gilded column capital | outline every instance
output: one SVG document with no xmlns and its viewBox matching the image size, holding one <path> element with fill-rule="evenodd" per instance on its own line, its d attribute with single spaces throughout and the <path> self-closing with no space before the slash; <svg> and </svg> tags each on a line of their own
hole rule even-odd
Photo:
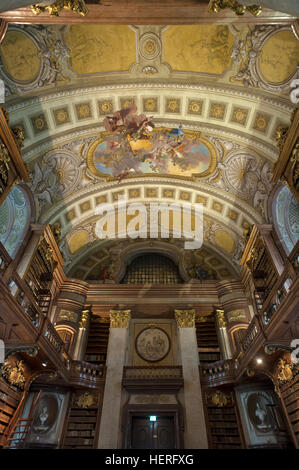
<svg viewBox="0 0 299 470">
<path fill-rule="evenodd" d="M 86 328 L 87 324 L 88 321 L 91 313 L 91 311 L 90 309 L 86 309 L 81 311 L 81 318 L 79 324 L 79 328 L 82 329 Z"/>
<path fill-rule="evenodd" d="M 216 309 L 215 312 L 216 319 L 218 320 L 219 327 L 224 328 L 226 327 L 226 322 L 225 318 L 224 311 L 223 309 Z"/>
<path fill-rule="evenodd" d="M 125 310 L 110 310 L 110 327 L 113 328 L 128 328 L 131 316 L 131 311 L 132 310 L 129 309 Z"/>
<path fill-rule="evenodd" d="M 175 309 L 175 317 L 179 328 L 194 327 L 195 327 L 195 311 L 194 309 L 190 309 L 186 310 Z"/>
</svg>

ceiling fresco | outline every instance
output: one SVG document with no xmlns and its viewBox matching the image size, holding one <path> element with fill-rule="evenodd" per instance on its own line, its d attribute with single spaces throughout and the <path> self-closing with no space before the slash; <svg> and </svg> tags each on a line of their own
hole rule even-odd
<svg viewBox="0 0 299 470">
<path fill-rule="evenodd" d="M 153 117 L 148 117 L 143 114 L 137 114 L 137 107 L 134 103 L 116 112 L 111 116 L 106 116 L 103 121 L 106 130 L 89 148 L 87 156 L 87 164 L 92 173 L 99 176 L 117 177 L 118 181 L 129 176 L 142 174 L 147 175 L 154 174 L 183 176 L 181 177 L 204 176 L 210 175 L 216 167 L 216 151 L 211 143 L 200 138 L 200 133 L 196 132 L 184 131 L 181 124 L 176 128 L 171 129 L 163 128 L 157 128 L 152 121 Z"/>
<path fill-rule="evenodd" d="M 186 71 L 210 74 L 221 75 L 231 66 L 233 45 L 234 45 L 235 38 L 227 25 L 203 25 L 199 28 L 195 25 L 186 27 L 176 26 L 170 26 L 163 34 L 163 40 L 164 44 L 163 53 L 164 61 L 169 64 L 172 70 L 181 71 Z"/>
<path fill-rule="evenodd" d="M 109 72 L 129 71 L 131 65 L 136 62 L 136 34 L 127 26 L 116 26 L 102 25 L 100 28 L 95 25 L 81 25 L 79 26 L 71 26 L 64 36 L 65 44 L 68 50 L 70 65 L 77 74 L 82 75 Z"/>
<path fill-rule="evenodd" d="M 205 272 L 208 279 L 224 279 L 237 276 L 240 271 L 240 260 L 244 246 L 244 237 L 253 223 L 269 222 L 268 202 L 272 189 L 272 171 L 279 154 L 275 134 L 279 125 L 289 126 L 294 106 L 289 99 L 290 83 L 298 75 L 299 45 L 289 25 L 238 25 L 157 26 L 11 25 L 0 47 L 0 77 L 6 85 L 6 108 L 9 112 L 11 125 L 20 125 L 26 134 L 22 154 L 31 174 L 30 186 L 35 198 L 37 223 L 61 223 L 61 247 L 65 260 L 65 270 L 68 274 L 85 280 L 99 276 L 108 266 L 111 277 L 117 276 L 121 268 L 117 262 L 133 249 L 150 250 L 149 243 L 173 257 L 180 266 L 185 280 L 197 278 L 200 271 Z M 147 206 L 153 201 L 159 202 L 202 203 L 204 208 L 204 244 L 201 250 L 189 253 L 183 247 L 183 240 L 153 240 L 99 240 L 95 233 L 96 207 L 103 202 L 116 203 L 120 195 L 130 202 L 142 202 Z M 130 117 L 120 121 L 124 112 Z"/>
</svg>

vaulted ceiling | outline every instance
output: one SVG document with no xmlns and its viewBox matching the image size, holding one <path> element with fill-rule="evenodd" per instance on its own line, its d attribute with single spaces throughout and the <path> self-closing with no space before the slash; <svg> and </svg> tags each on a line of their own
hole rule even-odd
<svg viewBox="0 0 299 470">
<path fill-rule="evenodd" d="M 223 279 L 237 275 L 243 246 L 243 231 L 251 225 L 268 221 L 268 200 L 271 189 L 271 172 L 278 157 L 275 135 L 278 125 L 289 126 L 293 106 L 289 98 L 290 82 L 294 78 L 299 57 L 299 44 L 289 25 L 240 25 L 150 26 L 92 25 L 10 26 L 0 49 L 1 60 L 0 75 L 6 85 L 6 107 L 10 115 L 10 124 L 24 127 L 25 143 L 22 153 L 32 175 L 31 187 L 36 201 L 36 223 L 60 222 L 62 229 L 62 249 L 66 262 L 65 269 L 68 274 L 85 280 L 94 275 L 129 247 L 130 242 L 104 241 L 97 238 L 94 230 L 96 221 L 95 207 L 102 202 L 116 202 L 118 195 L 125 195 L 129 202 L 201 202 L 204 206 L 204 244 L 203 249 L 187 256 L 178 240 L 156 240 L 158 250 L 163 250 L 163 243 L 168 243 L 180 262 L 186 256 L 185 266 L 201 265 L 216 272 L 218 278 Z M 116 172 L 113 151 L 105 164 L 105 170 L 97 164 L 95 156 L 107 138 L 103 124 L 104 117 L 132 103 L 136 104 L 139 113 L 152 116 L 158 138 L 162 130 L 176 128 L 181 124 L 185 134 L 198 143 L 198 149 L 206 155 L 205 163 L 197 164 L 193 161 L 175 167 L 168 164 L 157 171 L 138 165 L 135 170 L 121 179 Z"/>
</svg>

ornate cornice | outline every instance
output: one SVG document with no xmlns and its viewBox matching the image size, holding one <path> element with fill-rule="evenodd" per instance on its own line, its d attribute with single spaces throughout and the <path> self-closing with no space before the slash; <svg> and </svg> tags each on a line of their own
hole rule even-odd
<svg viewBox="0 0 299 470">
<path fill-rule="evenodd" d="M 78 87 L 37 96 L 38 97 L 30 98 L 23 97 L 18 101 L 11 104 L 7 103 L 7 110 L 11 113 L 23 108 L 27 108 L 32 105 L 43 103 L 66 97 L 81 96 L 88 94 L 97 94 L 101 92 L 120 90 L 130 90 L 143 89 L 156 89 L 191 90 L 214 94 L 225 94 L 231 96 L 243 98 L 261 103 L 266 103 L 272 106 L 275 106 L 288 112 L 292 111 L 294 107 L 287 98 L 274 98 L 274 96 L 266 96 L 265 94 L 244 88 L 239 87 L 196 84 L 189 84 L 171 81 L 172 82 L 140 82 L 117 83 L 86 87 Z"/>
</svg>

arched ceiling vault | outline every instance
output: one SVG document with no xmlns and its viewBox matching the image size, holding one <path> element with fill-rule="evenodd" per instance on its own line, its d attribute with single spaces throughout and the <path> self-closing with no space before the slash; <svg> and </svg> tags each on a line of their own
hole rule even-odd
<svg viewBox="0 0 299 470">
<path fill-rule="evenodd" d="M 0 75 L 6 86 L 6 107 L 9 112 L 11 125 L 22 125 L 25 135 L 23 157 L 32 175 L 30 186 L 35 196 L 37 221 L 41 223 L 59 222 L 62 227 L 62 248 L 66 261 L 66 272 L 86 279 L 106 264 L 120 244 L 116 242 L 98 240 L 94 231 L 96 220 L 95 207 L 102 202 L 114 203 L 119 195 L 126 196 L 128 202 L 186 202 L 203 204 L 205 225 L 203 254 L 195 253 L 188 267 L 197 262 L 217 271 L 218 278 L 237 275 L 243 246 L 243 233 L 251 224 L 268 221 L 267 200 L 272 189 L 271 173 L 278 155 L 274 133 L 279 125 L 288 126 L 294 108 L 289 98 L 290 83 L 296 75 L 299 47 L 290 25 L 249 25 L 143 26 L 97 25 L 49 26 L 10 26 L 0 49 L 1 62 Z M 130 104 L 135 103 L 139 112 L 152 117 L 158 134 L 182 125 L 185 135 L 199 142 L 210 161 L 203 169 L 192 172 L 192 162 L 175 168 L 148 173 L 141 171 L 119 178 L 114 174 L 100 172 L 95 162 L 95 154 L 108 136 L 104 132 L 103 119 L 107 115 Z M 181 241 L 159 240 L 182 250 Z M 181 250 L 180 261 L 186 255 Z"/>
</svg>

